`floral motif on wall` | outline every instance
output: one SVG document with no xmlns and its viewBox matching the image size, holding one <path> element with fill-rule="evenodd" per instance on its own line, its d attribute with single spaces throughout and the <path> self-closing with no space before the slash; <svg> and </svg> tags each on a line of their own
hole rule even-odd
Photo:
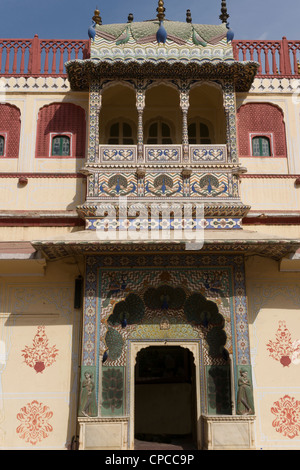
<svg viewBox="0 0 300 470">
<path fill-rule="evenodd" d="M 58 353 L 58 349 L 54 346 L 49 346 L 49 342 L 45 332 L 45 326 L 38 326 L 37 332 L 33 340 L 33 347 L 24 346 L 25 348 L 22 352 L 22 356 L 24 357 L 24 361 L 28 366 L 33 368 L 38 373 L 42 373 L 45 368 L 51 366 L 55 361 Z"/>
<path fill-rule="evenodd" d="M 17 419 L 22 423 L 17 427 L 16 431 L 20 438 L 25 440 L 25 442 L 35 445 L 39 442 L 48 437 L 53 430 L 52 426 L 47 422 L 52 418 L 53 414 L 50 410 L 48 406 L 42 404 L 35 400 L 21 408 L 21 412 L 17 414 Z"/>
<path fill-rule="evenodd" d="M 293 397 L 286 395 L 285 396 L 273 404 L 271 411 L 276 417 L 272 424 L 276 431 L 291 439 L 292 439 L 300 435 L 300 402 Z"/>
<path fill-rule="evenodd" d="M 278 329 L 276 335 L 276 340 L 274 341 L 270 340 L 267 345 L 267 348 L 272 358 L 278 361 L 285 367 L 290 365 L 291 363 L 296 365 L 300 363 L 300 340 L 292 341 L 291 334 L 286 325 L 286 321 L 280 321 Z"/>
</svg>

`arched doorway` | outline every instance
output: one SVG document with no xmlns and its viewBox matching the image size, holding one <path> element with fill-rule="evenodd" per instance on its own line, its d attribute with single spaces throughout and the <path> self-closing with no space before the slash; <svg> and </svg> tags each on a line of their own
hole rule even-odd
<svg viewBox="0 0 300 470">
<path fill-rule="evenodd" d="M 140 350 L 136 357 L 134 386 L 135 390 L 134 397 L 134 426 L 135 448 L 144 449 L 157 447 L 159 449 L 163 445 L 176 446 L 183 449 L 197 449 L 197 437 L 196 368 L 193 353 L 187 348 L 175 345 L 153 345 Z"/>
</svg>

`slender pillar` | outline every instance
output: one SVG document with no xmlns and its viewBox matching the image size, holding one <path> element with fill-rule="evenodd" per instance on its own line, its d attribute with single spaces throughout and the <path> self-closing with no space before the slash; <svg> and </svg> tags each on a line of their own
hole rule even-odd
<svg viewBox="0 0 300 470">
<path fill-rule="evenodd" d="M 144 87 L 141 86 L 143 85 L 138 85 L 136 93 L 136 104 L 138 115 L 138 124 L 137 141 L 137 145 L 138 161 L 142 161 L 143 159 L 143 146 L 144 142 L 143 127 L 143 114 L 145 106 L 145 91 Z"/>
<path fill-rule="evenodd" d="M 228 158 L 228 162 L 233 163 L 238 163 L 237 144 L 237 139 L 236 116 L 236 105 L 234 85 L 232 81 L 224 82 L 223 89 L 223 98 L 224 106 L 226 117 L 226 122 L 227 130 L 226 132 L 227 136 Z"/>
<path fill-rule="evenodd" d="M 180 105 L 182 112 L 182 137 L 183 157 L 183 161 L 188 161 L 189 159 L 189 149 L 188 126 L 188 121 L 189 99 L 189 90 L 188 85 L 187 87 L 186 84 L 181 88 L 180 93 Z"/>
<path fill-rule="evenodd" d="M 91 82 L 90 86 L 89 101 L 89 139 L 88 152 L 87 163 L 95 163 L 99 161 L 99 132 L 100 112 L 102 103 L 101 86 L 99 81 L 96 80 Z"/>
</svg>

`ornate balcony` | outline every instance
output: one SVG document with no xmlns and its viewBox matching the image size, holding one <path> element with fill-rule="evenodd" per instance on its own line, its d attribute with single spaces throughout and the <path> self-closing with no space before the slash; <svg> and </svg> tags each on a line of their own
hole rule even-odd
<svg viewBox="0 0 300 470">
<path fill-rule="evenodd" d="M 152 145 L 144 144 L 141 151 L 137 145 L 100 145 L 97 161 L 87 162 L 84 169 L 88 177 L 87 199 L 85 204 L 77 208 L 80 216 L 86 220 L 86 229 L 95 230 L 105 226 L 105 219 L 104 214 L 112 209 L 118 210 L 118 204 L 126 198 L 131 208 L 139 210 L 143 207 L 146 213 L 153 204 L 162 209 L 162 205 L 167 204 L 174 210 L 184 211 L 186 205 L 190 205 L 193 209 L 203 206 L 205 222 L 201 222 L 207 228 L 232 228 L 237 229 L 241 228 L 241 219 L 250 208 L 242 204 L 239 194 L 239 164 L 231 162 L 228 157 L 227 145 L 189 145 L 187 150 L 186 145 Z"/>
</svg>

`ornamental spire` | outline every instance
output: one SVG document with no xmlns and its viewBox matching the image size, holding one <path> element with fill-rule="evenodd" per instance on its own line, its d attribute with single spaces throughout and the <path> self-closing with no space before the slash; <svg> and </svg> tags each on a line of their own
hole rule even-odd
<svg viewBox="0 0 300 470">
<path fill-rule="evenodd" d="M 186 11 L 186 22 L 188 23 L 192 23 L 192 19 L 191 12 L 189 9 Z"/>
<path fill-rule="evenodd" d="M 222 22 L 227 24 L 229 16 L 230 16 L 227 11 L 227 5 L 226 0 L 222 0 L 221 5 L 221 15 L 219 17 Z"/>
<path fill-rule="evenodd" d="M 157 11 L 157 17 L 159 21 L 163 21 L 165 18 L 165 13 L 164 2 L 163 0 L 159 0 L 158 3 L 158 7 L 156 11 Z"/>
<path fill-rule="evenodd" d="M 102 19 L 100 15 L 100 12 L 97 6 L 96 9 L 94 12 L 94 17 L 93 15 L 92 19 L 97 25 L 102 25 Z"/>
</svg>

